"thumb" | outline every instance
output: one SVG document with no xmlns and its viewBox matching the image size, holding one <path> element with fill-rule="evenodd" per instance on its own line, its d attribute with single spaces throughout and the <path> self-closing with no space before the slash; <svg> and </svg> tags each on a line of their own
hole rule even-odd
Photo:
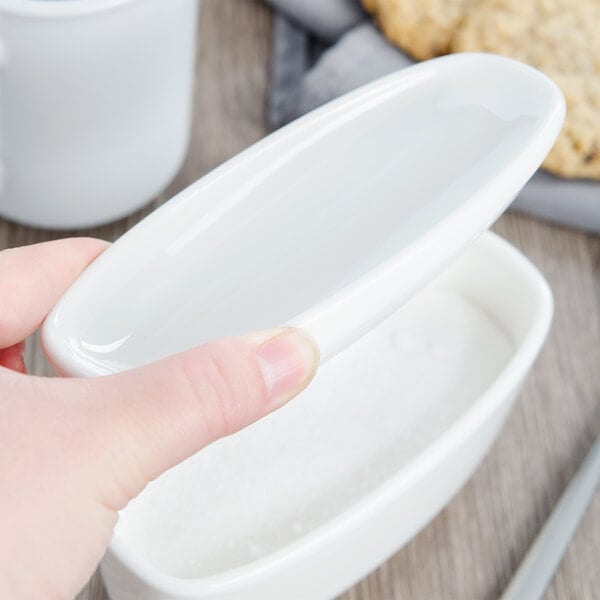
<svg viewBox="0 0 600 600">
<path fill-rule="evenodd" d="M 89 379 L 71 379 L 53 380 L 60 389 L 60 395 L 71 405 L 84 411 L 86 438 L 99 447 L 87 449 L 88 454 L 98 458 L 96 478 L 106 496 L 103 501 L 118 510 L 139 493 L 148 482 L 218 438 L 234 433 L 284 404 L 305 388 L 313 377 L 318 364 L 318 349 L 312 340 L 295 328 L 282 328 L 209 343 L 144 367 L 109 376 Z"/>
</svg>

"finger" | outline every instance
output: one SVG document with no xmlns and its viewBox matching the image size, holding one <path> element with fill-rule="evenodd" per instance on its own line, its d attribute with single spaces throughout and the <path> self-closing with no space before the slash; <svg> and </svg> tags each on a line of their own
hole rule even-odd
<svg viewBox="0 0 600 600">
<path fill-rule="evenodd" d="M 146 483 L 216 439 L 233 433 L 277 408 L 299 393 L 312 379 L 318 364 L 318 350 L 312 341 L 296 329 L 284 328 L 207 344 L 148 366 L 116 375 L 91 379 L 46 380 L 63 399 L 72 404 L 73 424 L 77 421 L 75 414 L 85 412 L 84 423 L 76 426 L 86 433 L 86 439 L 96 440 L 98 451 L 105 461 L 97 472 L 112 474 L 106 482 L 107 502 L 116 509 L 120 509 L 144 488 Z"/>
<path fill-rule="evenodd" d="M 26 373 L 26 369 L 24 357 L 25 349 L 25 342 L 23 341 L 6 348 L 0 350 L 0 366 L 8 369 L 22 373 Z"/>
<path fill-rule="evenodd" d="M 71 238 L 0 251 L 0 348 L 5 348 L 19 342 L 35 331 L 64 292 L 84 269 L 108 246 L 106 242 L 90 238 Z"/>
</svg>

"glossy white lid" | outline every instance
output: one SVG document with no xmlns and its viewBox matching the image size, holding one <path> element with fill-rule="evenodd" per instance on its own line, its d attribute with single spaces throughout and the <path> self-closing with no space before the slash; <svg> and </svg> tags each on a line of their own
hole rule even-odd
<svg viewBox="0 0 600 600">
<path fill-rule="evenodd" d="M 318 342 L 324 362 L 391 313 L 447 265 L 500 215 L 540 164 L 556 139 L 564 117 L 564 100 L 557 86 L 538 71 L 512 60 L 491 55 L 462 54 L 426 62 L 386 77 L 331 103 L 262 140 L 195 183 L 124 235 L 79 278 L 47 319 L 42 338 L 53 363 L 64 373 L 82 375 L 105 374 L 144 364 L 211 339 L 284 324 L 303 326 Z"/>
</svg>

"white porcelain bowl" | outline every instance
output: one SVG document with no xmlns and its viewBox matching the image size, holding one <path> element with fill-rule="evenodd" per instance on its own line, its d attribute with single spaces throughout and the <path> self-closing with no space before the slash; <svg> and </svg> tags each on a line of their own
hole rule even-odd
<svg viewBox="0 0 600 600">
<path fill-rule="evenodd" d="M 544 278 L 522 254 L 494 234 L 487 233 L 427 288 L 377 328 L 323 367 L 320 379 L 299 399 L 260 423 L 206 449 L 153 483 L 122 515 L 109 550 L 102 564 L 102 575 L 111 599 L 275 599 L 298 600 L 331 598 L 356 582 L 406 543 L 445 506 L 473 472 L 493 442 L 547 334 L 552 314 L 552 297 Z M 385 377 L 390 362 L 378 360 L 377 349 L 392 356 L 395 347 L 400 375 L 379 395 L 366 393 L 355 381 L 368 372 L 372 382 Z M 427 371 L 408 379 L 401 362 L 418 351 L 404 338 L 407 333 L 425 341 L 432 353 Z M 477 322 L 475 329 L 446 301 L 448 293 L 476 310 L 489 323 Z M 255 521 L 259 530 L 253 546 L 241 535 L 231 537 L 228 527 Z M 280 460 L 290 460 L 290 478 L 301 476 L 301 486 L 286 480 L 286 489 L 277 501 L 279 481 L 269 477 L 287 470 Z M 178 558 L 178 544 L 187 544 L 199 558 L 223 554 L 215 564 L 195 564 L 187 556 Z M 265 535 L 264 511 L 279 519 L 275 534 Z M 231 456 L 240 461 L 246 452 L 261 462 L 232 467 Z M 325 485 L 322 479 L 337 472 L 332 465 L 314 465 L 337 460 L 339 481 Z M 349 366 L 361 368 L 354 380 L 344 385 Z M 218 540 L 219 529 L 230 542 L 232 558 Z M 444 362 L 463 352 L 444 375 Z M 500 332 L 500 337 L 484 332 L 488 325 Z M 364 439 L 357 439 L 358 415 Z M 430 346 L 439 337 L 447 347 Z M 239 478 L 240 469 L 249 470 L 247 478 Z M 223 479 L 223 472 L 236 477 L 236 481 Z M 419 388 L 424 385 L 429 391 L 424 399 Z M 298 444 L 305 444 L 305 452 L 296 452 Z M 342 375 L 339 387 L 330 385 Z M 476 358 L 466 365 L 462 358 Z M 348 417 L 339 419 L 341 409 Z M 312 478 L 314 468 L 322 471 Z"/>
<path fill-rule="evenodd" d="M 215 443 L 152 483 L 122 514 L 102 569 L 111 599 L 320 599 L 338 594 L 400 547 L 438 512 L 466 480 L 488 449 L 545 337 L 551 319 L 551 295 L 542 277 L 521 254 L 490 233 L 468 248 L 494 221 L 540 164 L 556 138 L 564 116 L 564 101 L 556 85 L 537 71 L 509 59 L 487 55 L 456 55 L 417 65 L 351 93 L 268 137 L 197 182 L 131 230 L 91 265 L 59 302 L 44 324 L 41 338 L 55 367 L 67 375 L 98 376 L 145 364 L 211 339 L 283 324 L 305 327 L 321 348 L 321 367 L 315 381 L 296 401 L 234 436 Z"/>
</svg>

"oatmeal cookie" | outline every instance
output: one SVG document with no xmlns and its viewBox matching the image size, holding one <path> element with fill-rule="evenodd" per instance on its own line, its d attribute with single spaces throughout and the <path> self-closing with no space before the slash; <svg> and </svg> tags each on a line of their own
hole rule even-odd
<svg viewBox="0 0 600 600">
<path fill-rule="evenodd" d="M 466 13 L 472 5 L 476 4 L 478 0 L 363 0 L 363 4 L 367 10 L 373 13 L 381 29 L 389 40 L 419 60 L 425 60 L 447 53 L 453 34 Z"/>
<path fill-rule="evenodd" d="M 595 0 L 489 0 L 471 8 L 462 21 L 450 44 L 451 51 L 485 51 L 506 55 L 530 64 L 546 73 L 559 84 L 567 100 L 567 117 L 559 138 L 542 166 L 559 176 L 600 179 L 600 32 L 600 2 Z"/>
</svg>

